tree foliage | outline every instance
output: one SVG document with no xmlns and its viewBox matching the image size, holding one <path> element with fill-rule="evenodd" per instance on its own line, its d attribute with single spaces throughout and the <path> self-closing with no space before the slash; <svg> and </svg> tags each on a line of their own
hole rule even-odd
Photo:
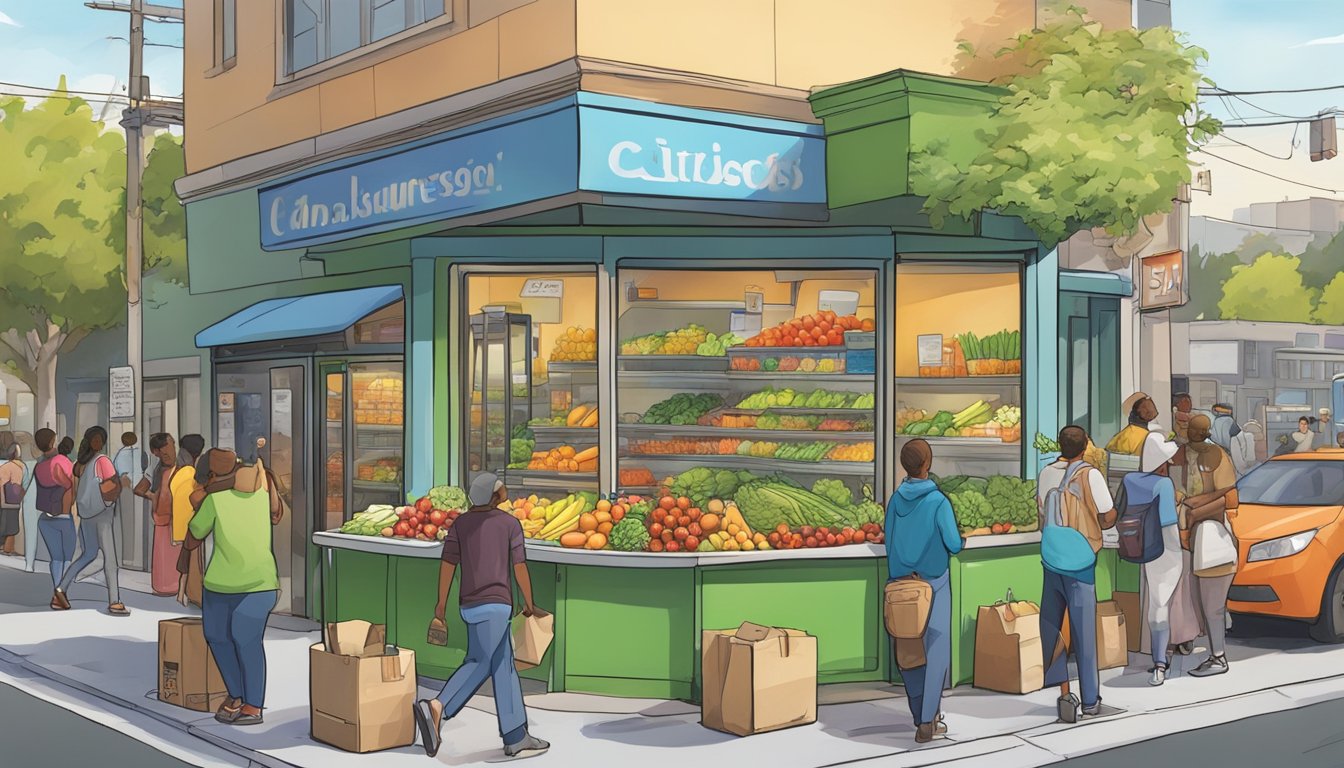
<svg viewBox="0 0 1344 768">
<path fill-rule="evenodd" d="M 1316 307 L 1311 316 L 1313 322 L 1330 325 L 1344 325 L 1344 272 L 1340 272 L 1324 287 Z"/>
<path fill-rule="evenodd" d="M 1329 238 L 1318 236 L 1317 240 L 1311 244 L 1301 256 L 1303 278 L 1308 287 L 1323 289 L 1344 269 L 1344 230 Z"/>
<path fill-rule="evenodd" d="M 142 179 L 143 201 L 142 207 L 144 254 L 144 271 L 160 279 L 185 285 L 187 281 L 186 260 L 186 223 L 184 209 L 177 197 L 172 185 L 179 178 L 185 175 L 185 162 L 182 138 L 168 133 L 160 133 L 154 139 L 148 154 Z"/>
<path fill-rule="evenodd" d="M 1232 275 L 1223 286 L 1223 297 L 1218 304 L 1222 319 L 1280 322 L 1305 322 L 1311 317 L 1319 291 L 1306 287 L 1300 271 L 1300 258 L 1288 255 L 1266 252 L 1255 259 L 1251 264 L 1235 267 Z"/>
<path fill-rule="evenodd" d="M 1006 88 L 982 133 L 986 148 L 967 164 L 947 156 L 947 145 L 938 141 L 916 148 L 912 160 L 912 190 L 927 198 L 925 209 L 937 227 L 950 215 L 966 219 L 985 209 L 1020 218 L 1049 246 L 1085 228 L 1103 227 L 1116 236 L 1133 232 L 1144 215 L 1169 212 L 1176 189 L 1191 179 L 1187 151 L 1220 130 L 1217 121 L 1199 112 L 1197 88 L 1206 81 L 1198 71 L 1206 52 L 1190 45 L 1168 28 L 1108 30 L 1084 18 L 1080 9 L 1071 8 L 1039 30 L 1022 36 L 998 55 L 1012 61 L 1014 73 L 997 81 Z"/>
</svg>

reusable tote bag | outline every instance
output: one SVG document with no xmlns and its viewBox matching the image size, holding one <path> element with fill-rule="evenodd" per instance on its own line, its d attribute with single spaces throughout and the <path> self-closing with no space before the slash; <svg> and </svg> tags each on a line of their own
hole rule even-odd
<svg viewBox="0 0 1344 768">
<path fill-rule="evenodd" d="M 1223 523 L 1213 520 L 1205 520 L 1196 526 L 1193 537 L 1192 570 L 1195 575 L 1201 577 L 1216 577 L 1235 573 L 1238 557 L 1236 541 L 1228 529 Z"/>
</svg>

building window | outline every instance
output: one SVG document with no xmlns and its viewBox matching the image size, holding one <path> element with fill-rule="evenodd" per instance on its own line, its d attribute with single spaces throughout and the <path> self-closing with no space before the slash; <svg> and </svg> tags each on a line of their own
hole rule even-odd
<svg viewBox="0 0 1344 768">
<path fill-rule="evenodd" d="M 1247 341 L 1243 343 L 1243 375 L 1246 377 L 1258 377 L 1258 363 L 1257 344 L 1253 341 Z"/>
<path fill-rule="evenodd" d="M 1299 348 L 1316 348 L 1320 346 L 1320 338 L 1318 334 L 1310 332 L 1300 332 L 1295 334 L 1295 346 Z"/>
<path fill-rule="evenodd" d="M 285 0 L 286 18 L 287 72 L 292 74 L 360 48 L 391 37 L 417 26 L 445 16 L 445 0 Z"/>
<path fill-rule="evenodd" d="M 236 60 L 236 0 L 214 0 L 213 6 L 214 16 L 214 65 L 217 70 L 224 70 L 232 67 Z"/>
<path fill-rule="evenodd" d="M 1295 361 L 1281 359 L 1277 361 L 1277 378 L 1287 380 L 1295 379 L 1297 371 Z"/>
</svg>

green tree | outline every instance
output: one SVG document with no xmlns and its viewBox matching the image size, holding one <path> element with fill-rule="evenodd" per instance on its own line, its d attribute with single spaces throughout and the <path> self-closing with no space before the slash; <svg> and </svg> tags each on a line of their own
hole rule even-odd
<svg viewBox="0 0 1344 768">
<path fill-rule="evenodd" d="M 915 149 L 912 164 L 912 191 L 927 198 L 925 209 L 936 227 L 951 216 L 967 219 L 985 209 L 1020 218 L 1050 247 L 1084 228 L 1103 227 L 1116 236 L 1133 232 L 1143 216 L 1171 211 L 1174 192 L 1191 177 L 1187 151 L 1219 131 L 1219 122 L 1199 112 L 1197 87 L 1207 82 L 1198 71 L 1206 52 L 1188 44 L 1169 28 L 1107 30 L 1085 19 L 1080 9 L 1070 8 L 1037 31 L 1020 36 L 1012 46 L 998 53 L 1015 72 L 994 81 L 1005 88 L 984 129 L 985 149 L 968 162 L 948 156 L 946 141 L 936 140 Z"/>
<path fill-rule="evenodd" d="M 1301 257 L 1304 281 L 1309 287 L 1323 289 L 1344 269 L 1344 230 L 1327 239 L 1322 235 L 1305 250 Z"/>
<path fill-rule="evenodd" d="M 114 326 L 124 318 L 125 289 L 123 280 L 125 169 L 124 137 L 96 121 L 87 102 L 66 95 L 63 77 L 57 93 L 28 107 L 23 98 L 0 97 L 0 168 L 6 169 L 0 189 L 0 342 L 9 348 L 16 373 L 36 393 L 36 423 L 55 426 L 56 365 L 62 352 L 72 349 L 91 331 Z"/>
<path fill-rule="evenodd" d="M 1312 315 L 1312 320 L 1317 323 L 1331 325 L 1344 325 L 1344 272 L 1340 272 L 1324 287 L 1316 308 Z"/>
<path fill-rule="evenodd" d="M 155 136 L 148 155 L 142 179 L 143 198 L 142 211 L 143 222 L 144 270 L 147 277 L 152 275 L 159 280 L 183 285 L 187 283 L 186 225 L 185 212 L 173 188 L 173 182 L 186 174 L 182 138 L 165 132 Z"/>
<path fill-rule="evenodd" d="M 1223 286 L 1223 296 L 1219 303 L 1220 316 L 1224 319 L 1281 322 L 1311 322 L 1319 291 L 1306 287 L 1303 281 L 1298 257 L 1267 252 L 1256 258 L 1251 264 L 1235 267 L 1232 275 Z"/>
<path fill-rule="evenodd" d="M 1235 267 L 1252 263 L 1256 257 L 1267 252 L 1282 252 L 1282 245 L 1273 237 L 1259 233 L 1251 233 L 1234 250 L 1226 253 L 1202 254 L 1199 246 L 1193 246 L 1189 257 L 1190 273 L 1190 299 L 1187 304 L 1172 311 L 1174 320 L 1181 322 L 1221 319 L 1219 304 L 1223 296 L 1223 286 L 1232 275 Z"/>
</svg>

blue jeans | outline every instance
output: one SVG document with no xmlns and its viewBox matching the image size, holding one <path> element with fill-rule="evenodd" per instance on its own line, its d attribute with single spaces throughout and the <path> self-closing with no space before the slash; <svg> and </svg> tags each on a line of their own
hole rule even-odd
<svg viewBox="0 0 1344 768">
<path fill-rule="evenodd" d="M 948 682 L 951 659 L 951 617 L 950 572 L 929 581 L 933 589 L 933 594 L 928 622 L 923 639 L 926 661 L 925 666 L 900 672 L 906 691 L 909 706 L 916 725 L 932 723 L 940 710 L 942 693 Z"/>
<path fill-rule="evenodd" d="M 1071 636 L 1071 648 L 1077 660 L 1082 705 L 1086 707 L 1096 706 L 1099 698 L 1099 676 L 1096 649 L 1096 598 L 1095 585 L 1045 569 L 1040 618 L 1040 628 L 1045 669 L 1044 682 L 1046 686 L 1062 685 L 1069 680 L 1067 651 L 1054 655 L 1062 630 L 1064 615 L 1067 608 Z"/>
<path fill-rule="evenodd" d="M 266 661 L 264 645 L 264 634 L 268 617 L 277 602 L 277 591 L 270 591 L 234 594 L 217 593 L 203 588 L 202 595 L 202 618 L 204 634 L 230 697 L 247 705 L 259 708 L 264 706 L 266 675 Z"/>
<path fill-rule="evenodd" d="M 527 720 L 520 683 L 514 663 L 511 635 L 512 605 L 487 604 L 463 609 L 459 612 L 467 626 L 467 649 L 464 661 L 445 684 L 437 699 L 443 704 L 443 719 L 455 717 L 489 677 L 492 683 L 500 733 L 506 745 L 518 744 L 526 735 Z"/>
<path fill-rule="evenodd" d="M 76 545 L 76 531 L 73 521 L 69 515 L 52 516 L 42 513 L 38 519 L 37 527 L 50 556 L 50 570 L 54 587 L 59 587 L 66 569 L 75 555 Z"/>
</svg>

